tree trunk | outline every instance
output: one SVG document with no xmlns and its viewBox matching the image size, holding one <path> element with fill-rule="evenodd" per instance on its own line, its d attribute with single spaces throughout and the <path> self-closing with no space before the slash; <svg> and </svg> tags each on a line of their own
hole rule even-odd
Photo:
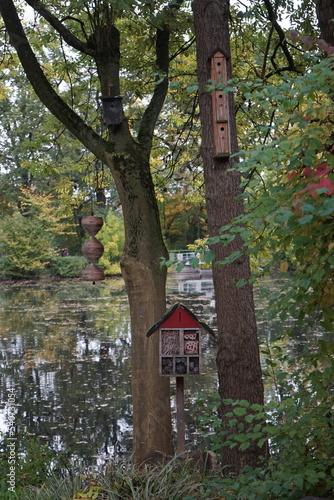
<svg viewBox="0 0 334 500">
<path fill-rule="evenodd" d="M 237 161 L 228 157 L 215 157 L 213 126 L 212 94 L 205 89 L 211 77 L 211 68 L 210 59 L 217 48 L 227 55 L 227 79 L 231 78 L 230 46 L 228 25 L 229 5 L 227 0 L 194 0 L 193 5 L 197 50 L 197 59 L 199 86 L 199 99 L 202 134 L 201 154 L 203 159 L 205 180 L 209 235 L 216 236 L 221 228 L 243 213 L 243 203 L 241 198 L 240 175 L 237 171 L 229 171 Z M 219 391 L 222 399 L 242 399 L 252 403 L 263 404 L 263 389 L 252 287 L 248 284 L 238 288 L 235 284 L 241 279 L 248 280 L 250 276 L 249 258 L 244 255 L 231 264 L 223 266 L 213 265 L 213 272 L 218 330 L 218 343 L 217 364 L 219 379 Z M 265 454 L 266 448 L 259 448 L 256 443 L 243 452 L 237 447 L 230 449 L 226 447 L 223 453 L 223 466 L 229 466 L 232 470 L 239 471 L 245 465 L 256 466 L 260 456 Z M 215 253 L 215 261 L 220 261 L 235 251 L 242 249 L 243 241 L 238 237 L 226 247 L 216 243 L 213 249 Z M 229 120 L 231 153 L 237 152 L 236 124 L 232 93 L 228 95 L 229 103 Z M 231 410 L 229 406 L 222 404 L 223 423 L 226 419 L 225 414 Z"/>
<path fill-rule="evenodd" d="M 334 4 L 333 0 L 315 0 L 317 17 L 321 33 L 321 37 L 330 45 L 334 46 Z"/>
<path fill-rule="evenodd" d="M 170 380 L 159 376 L 159 365 L 158 336 L 145 337 L 147 331 L 166 311 L 166 271 L 160 269 L 160 258 L 168 256 L 162 237 L 158 207 L 156 202 L 153 183 L 150 171 L 149 159 L 137 144 L 131 141 L 125 148 L 128 152 L 123 161 L 120 157 L 116 163 L 114 158 L 109 162 L 117 187 L 123 209 L 125 232 L 125 245 L 121 265 L 129 300 L 132 332 L 131 360 L 132 374 L 133 428 L 133 460 L 135 464 L 141 464 L 147 451 L 158 450 L 172 454 L 172 430 L 170 413 Z"/>
</svg>

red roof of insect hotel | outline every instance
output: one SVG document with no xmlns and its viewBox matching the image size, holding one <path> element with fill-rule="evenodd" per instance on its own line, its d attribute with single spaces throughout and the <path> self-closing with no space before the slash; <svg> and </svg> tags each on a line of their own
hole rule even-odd
<svg viewBox="0 0 334 500">
<path fill-rule="evenodd" d="M 185 306 L 179 303 L 177 303 L 168 310 L 163 317 L 148 330 L 146 334 L 148 336 L 152 335 L 158 328 L 201 328 L 207 331 L 211 335 L 215 336 L 214 332 L 209 326 L 202 322 L 198 320 L 196 316 Z"/>
</svg>

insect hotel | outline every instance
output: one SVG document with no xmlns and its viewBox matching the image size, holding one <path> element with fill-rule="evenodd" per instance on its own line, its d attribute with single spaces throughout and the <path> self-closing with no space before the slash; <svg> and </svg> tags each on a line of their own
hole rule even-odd
<svg viewBox="0 0 334 500">
<path fill-rule="evenodd" d="M 158 330 L 159 334 L 159 371 L 161 376 L 176 377 L 176 398 L 177 420 L 177 450 L 179 454 L 185 452 L 185 432 L 184 409 L 184 376 L 190 376 L 199 375 L 201 371 L 201 336 L 203 330 L 211 335 L 215 336 L 213 330 L 206 324 L 198 320 L 194 314 L 184 305 L 177 303 L 170 309 L 166 313 L 157 323 L 150 328 L 146 334 L 148 337 Z"/>
</svg>

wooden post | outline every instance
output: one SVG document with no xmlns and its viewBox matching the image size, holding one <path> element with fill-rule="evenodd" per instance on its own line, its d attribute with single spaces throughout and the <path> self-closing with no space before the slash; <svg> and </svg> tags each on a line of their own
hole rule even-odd
<svg viewBox="0 0 334 500">
<path fill-rule="evenodd" d="M 181 454 L 185 452 L 185 422 L 184 399 L 184 377 L 176 377 L 176 410 L 177 432 L 177 455 Z"/>
</svg>

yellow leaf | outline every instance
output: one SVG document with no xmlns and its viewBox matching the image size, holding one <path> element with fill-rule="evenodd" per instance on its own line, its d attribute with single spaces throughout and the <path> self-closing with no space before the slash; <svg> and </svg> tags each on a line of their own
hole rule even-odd
<svg viewBox="0 0 334 500">
<path fill-rule="evenodd" d="M 333 242 L 329 244 L 328 247 L 328 251 L 332 250 L 334 247 L 334 242 Z"/>
<path fill-rule="evenodd" d="M 287 261 L 282 261 L 280 265 L 280 271 L 283 273 L 287 272 L 289 265 Z"/>
</svg>

